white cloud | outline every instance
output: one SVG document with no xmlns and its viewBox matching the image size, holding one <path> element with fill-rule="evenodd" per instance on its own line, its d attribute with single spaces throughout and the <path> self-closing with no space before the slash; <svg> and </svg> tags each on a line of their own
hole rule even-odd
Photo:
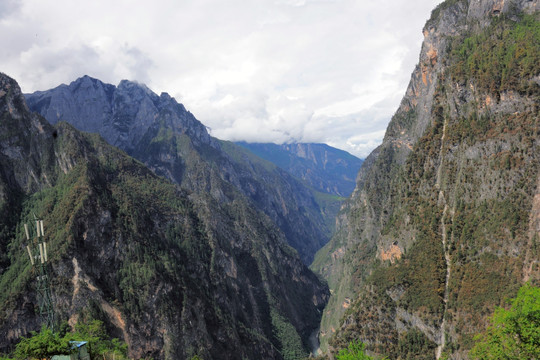
<svg viewBox="0 0 540 360">
<path fill-rule="evenodd" d="M 401 0 L 260 0 L 251 2 L 206 0 L 191 1 L 157 0 L 153 2 L 96 0 L 89 2 L 66 0 L 6 0 L 0 7 L 0 45 L 5 53 L 0 59 L 0 70 L 15 78 L 26 93 L 51 88 L 86 74 L 114 84 L 125 78 L 145 83 L 156 92 L 167 91 L 178 99 L 220 138 L 234 140 L 288 142 L 292 140 L 325 142 L 365 157 L 382 139 L 384 131 L 405 90 L 419 52 L 422 27 L 438 0 L 421 0 L 413 2 Z"/>
<path fill-rule="evenodd" d="M 0 19 L 6 18 L 19 11 L 21 6 L 21 2 L 17 0 L 3 0 L 0 4 Z"/>
</svg>

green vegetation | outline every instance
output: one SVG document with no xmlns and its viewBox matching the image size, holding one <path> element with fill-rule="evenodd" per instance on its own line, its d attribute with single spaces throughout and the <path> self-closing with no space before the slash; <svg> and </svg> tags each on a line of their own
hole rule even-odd
<svg viewBox="0 0 540 360">
<path fill-rule="evenodd" d="M 427 28 L 434 25 L 435 22 L 439 17 L 442 11 L 443 12 L 447 9 L 460 3 L 465 5 L 466 4 L 466 0 L 446 0 L 441 3 L 433 10 L 432 11 L 430 18 L 427 22 L 425 26 Z"/>
<path fill-rule="evenodd" d="M 370 356 L 365 353 L 365 344 L 358 340 L 354 340 L 348 344 L 347 348 L 340 350 L 336 356 L 336 360 L 372 360 L 377 359 Z M 384 358 L 380 360 L 384 360 L 388 358 Z"/>
<path fill-rule="evenodd" d="M 375 285 L 384 292 L 393 287 L 399 287 L 405 290 L 403 295 L 397 303 L 412 312 L 419 311 L 428 315 L 435 321 L 442 315 L 443 306 L 442 299 L 444 290 L 445 272 L 445 265 L 443 256 L 442 247 L 439 242 L 420 234 L 412 247 L 396 265 L 387 266 L 383 263 L 379 263 L 368 282 Z"/>
<path fill-rule="evenodd" d="M 234 162 L 239 163 L 244 163 L 247 158 L 248 162 L 260 166 L 267 171 L 272 172 L 278 167 L 275 164 L 260 157 L 256 155 L 252 152 L 232 142 L 220 140 L 221 148 L 231 157 Z"/>
<path fill-rule="evenodd" d="M 67 339 L 61 338 L 50 330 L 43 327 L 40 332 L 31 332 L 32 336 L 28 338 L 22 338 L 21 342 L 18 343 L 14 354 L 16 359 L 50 359 L 53 355 L 68 354 L 70 351 L 69 340 Z"/>
<path fill-rule="evenodd" d="M 398 350 L 399 354 L 403 354 L 402 359 L 407 360 L 432 360 L 436 345 L 435 343 L 429 340 L 425 334 L 418 330 L 413 328 L 400 337 L 398 345 Z"/>
<path fill-rule="evenodd" d="M 42 328 L 40 332 L 31 332 L 31 336 L 27 338 L 23 337 L 16 347 L 14 353 L 15 359 L 49 359 L 55 355 L 69 354 L 71 350 L 70 341 L 87 341 L 89 353 L 92 359 L 110 359 L 114 358 L 120 360 L 127 359 L 127 345 L 115 338 L 111 339 L 107 334 L 104 324 L 98 320 L 93 320 L 87 323 L 78 323 L 72 331 L 67 331 L 69 327 L 64 323 L 62 327 L 64 331 L 53 333 L 50 329 Z"/>
<path fill-rule="evenodd" d="M 86 193 L 88 188 L 83 173 L 85 169 L 79 166 L 67 175 L 61 176 L 56 187 L 44 190 L 33 195 L 21 198 L 18 206 L 20 210 L 20 221 L 16 229 L 15 238 L 11 242 L 7 255 L 11 265 L 2 275 L 0 279 L 0 288 L 10 290 L 0 292 L 0 303 L 7 307 L 15 301 L 16 296 L 26 288 L 32 277 L 32 270 L 23 245 L 27 245 L 22 224 L 26 223 L 32 226 L 34 214 L 44 219 L 46 237 L 51 250 L 49 255 L 50 261 L 55 261 L 64 253 L 73 241 L 69 234 L 74 225 L 74 219 L 87 197 Z M 19 219 L 19 217 L 11 215 L 10 218 Z M 50 211 L 47 215 L 42 215 Z"/>
<path fill-rule="evenodd" d="M 491 323 L 487 330 L 475 338 L 476 343 L 470 353 L 473 359 L 484 360 L 506 359 L 510 360 L 527 359 L 540 359 L 540 288 L 525 284 L 519 291 L 516 297 L 512 299 L 510 309 L 497 308 L 491 319 Z"/>
<path fill-rule="evenodd" d="M 330 238 L 335 230 L 335 221 L 336 217 L 345 198 L 330 194 L 324 193 L 314 190 L 313 191 L 314 198 L 318 205 L 320 209 L 322 214 L 324 214 L 324 220 L 329 233 L 325 234 Z M 317 253 L 313 263 L 316 261 Z"/>
<path fill-rule="evenodd" d="M 95 359 L 103 357 L 110 358 L 111 354 L 115 354 L 115 358 L 121 360 L 127 357 L 127 345 L 115 338 L 110 338 L 103 323 L 98 320 L 92 320 L 87 323 L 82 323 L 80 322 L 76 324 L 73 332 L 66 334 L 64 338 L 68 338 L 71 341 L 87 341 L 89 346 L 89 350 L 91 357 Z"/>
<path fill-rule="evenodd" d="M 291 324 L 275 310 L 271 310 L 271 316 L 273 329 L 276 337 L 281 345 L 280 352 L 285 360 L 297 360 L 304 359 L 309 355 L 304 348 L 301 339 L 293 325 Z"/>
<path fill-rule="evenodd" d="M 464 358 L 474 345 L 473 336 L 485 325 L 488 315 L 508 297 L 516 295 L 525 271 L 536 280 L 539 267 L 533 262 L 538 256 L 537 236 L 530 239 L 530 218 L 532 201 L 537 191 L 538 163 L 538 108 L 540 93 L 536 78 L 540 72 L 540 25 L 537 14 L 525 15 L 511 11 L 510 15 L 490 16 L 491 25 L 480 27 L 477 21 L 456 24 L 456 28 L 468 28 L 467 33 L 449 40 L 446 49 L 438 48 L 438 64 L 443 70 L 437 74 L 432 106 L 428 115 L 419 107 L 414 111 L 415 95 L 407 95 L 388 128 L 386 137 L 405 135 L 413 138 L 425 117 L 417 119 L 418 115 L 430 116 L 429 122 L 409 154 L 387 138 L 359 181 L 362 193 L 347 206 L 344 234 L 331 240 L 332 247 L 324 247 L 324 256 L 335 257 L 331 266 L 319 260 L 315 265 L 323 272 L 337 271 L 343 279 L 328 282 L 341 300 L 347 291 L 355 293 L 354 300 L 342 303 L 347 309 L 340 325 L 332 324 L 337 334 L 328 342 L 336 349 L 342 349 L 355 339 L 363 339 L 370 351 L 397 359 L 434 359 L 436 344 L 424 334 L 440 332 L 444 315 L 446 336 L 445 354 L 453 358 Z M 448 0 L 435 9 L 426 28 L 433 26 L 442 18 L 460 20 L 466 13 L 465 0 Z M 402 258 L 382 261 L 378 254 L 386 255 L 391 244 L 399 246 Z M 376 248 L 368 259 L 359 260 L 367 251 L 358 251 L 359 245 L 370 242 Z M 324 317 L 335 316 L 341 309 L 341 302 L 325 313 Z M 446 30 L 434 27 L 433 34 L 439 41 Z M 450 265 L 450 276 L 446 285 L 447 261 Z"/>
<path fill-rule="evenodd" d="M 347 348 L 340 350 L 336 358 L 338 360 L 369 360 L 373 359 L 373 358 L 365 354 L 365 344 L 359 341 L 354 341 L 349 344 Z"/>
<path fill-rule="evenodd" d="M 71 279 L 63 274 L 54 274 L 57 264 L 75 256 L 82 262 L 86 254 L 97 254 L 101 248 L 116 243 L 121 257 L 114 259 L 112 253 L 105 253 L 101 259 L 105 266 L 101 268 L 94 268 L 93 278 L 99 278 L 110 292 L 105 296 L 136 324 L 143 321 L 142 315 L 156 312 L 161 315 L 170 309 L 182 308 L 183 290 L 187 287 L 200 291 L 201 285 L 185 284 L 191 280 L 187 274 L 200 273 L 178 259 L 189 258 L 195 264 L 209 264 L 209 248 L 197 216 L 185 194 L 173 185 L 158 178 L 137 161 L 127 157 L 122 152 L 106 145 L 96 137 L 76 133 L 66 125 L 60 128 L 61 135 L 56 145 L 58 153 L 70 155 L 71 169 L 66 173 L 60 171 L 55 185 L 20 199 L 20 210 L 12 216 L 18 223 L 7 254 L 10 265 L 3 273 L 0 279 L 1 316 L 9 316 L 23 292 L 33 294 L 33 273 L 24 248 L 25 238 L 22 223 L 32 224 L 34 214 L 44 220 L 46 237 L 49 247 L 49 259 L 54 276 L 52 286 L 55 296 L 62 298 L 73 291 Z M 148 302 L 160 281 L 177 284 L 173 291 L 168 292 L 155 307 L 148 306 Z M 85 336 L 82 340 L 93 341 L 93 330 L 79 327 L 75 332 Z M 93 351 L 101 351 L 100 347 L 92 346 Z M 69 335 L 71 340 L 77 340 L 76 335 Z M 85 291 L 84 282 L 80 282 L 81 289 Z M 65 318 L 65 313 L 60 312 L 60 318 Z M 83 158 L 81 153 L 86 151 L 87 155 Z M 97 234 L 92 229 L 99 229 Z"/>
<path fill-rule="evenodd" d="M 481 33 L 455 39 L 456 43 L 461 45 L 454 45 L 453 50 L 454 64 L 450 70 L 455 81 L 461 81 L 466 78 L 475 80 L 475 84 L 479 89 L 500 97 L 500 93 L 507 90 L 513 90 L 528 94 L 534 92 L 538 93 L 538 86 L 531 79 L 540 72 L 540 23 L 536 15 L 530 15 L 522 14 L 518 22 L 503 15 L 499 18 L 493 20 L 491 25 Z"/>
<path fill-rule="evenodd" d="M 417 112 L 415 108 L 412 108 L 405 112 L 398 112 L 393 116 L 391 121 L 387 129 L 385 136 L 388 137 L 399 137 L 402 132 L 410 130 L 415 121 L 417 117 Z"/>
<path fill-rule="evenodd" d="M 277 186 L 274 180 L 282 177 L 282 171 L 266 172 L 261 164 L 229 172 L 223 169 L 240 167 L 216 147 L 185 134 L 179 135 L 164 126 L 149 130 L 147 155 L 165 160 L 151 163 L 163 175 L 173 174 L 190 190 L 190 194 L 153 173 L 141 163 L 108 145 L 96 135 L 82 134 L 65 123 L 54 129 L 44 122 L 38 132 L 35 123 L 25 125 L 25 143 L 36 144 L 30 153 L 23 153 L 21 173 L 10 174 L 11 164 L 1 160 L 8 170 L 9 183 L 0 178 L 0 194 L 9 196 L 0 200 L 0 223 L 0 316 L 6 338 L 0 339 L 0 346 L 9 347 L 38 322 L 35 279 L 25 248 L 24 222 L 43 217 L 49 254 L 49 273 L 57 319 L 80 318 L 85 311 L 102 321 L 111 333 L 122 333 L 130 342 L 134 354 L 174 358 L 237 358 L 256 358 L 256 353 L 275 354 L 282 351 L 286 358 L 300 358 L 307 354 L 304 347 L 309 331 L 316 327 L 320 316 L 317 310 L 324 305 L 326 290 L 299 260 L 296 251 L 285 243 L 283 235 L 272 221 L 255 208 L 236 186 L 240 182 L 253 194 L 266 199 L 278 210 L 289 206 L 288 201 L 296 191 L 296 182 Z M 284 211 L 281 219 L 291 224 L 286 227 L 310 244 L 318 229 L 306 233 L 309 215 L 317 215 L 316 207 L 305 210 L 299 205 L 315 204 L 311 197 Z M 19 197 L 6 191 L 16 183 L 24 187 Z M 37 134 L 51 135 L 48 143 L 28 139 Z M 309 212 L 298 221 L 288 219 L 303 212 Z M 94 336 L 85 331 L 84 341 Z"/>
</svg>

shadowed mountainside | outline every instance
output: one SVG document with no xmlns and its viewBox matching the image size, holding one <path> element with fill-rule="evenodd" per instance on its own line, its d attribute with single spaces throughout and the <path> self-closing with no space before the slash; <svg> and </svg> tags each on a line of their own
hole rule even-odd
<svg viewBox="0 0 540 360">
<path fill-rule="evenodd" d="M 308 355 L 308 336 L 318 325 L 321 310 L 326 302 L 328 290 L 302 262 L 273 222 L 240 197 L 222 203 L 208 193 L 189 193 L 152 172 L 141 163 L 108 144 L 96 134 L 84 134 L 63 122 L 52 126 L 40 116 L 30 112 L 16 82 L 0 73 L 0 245 L 2 256 L 0 260 L 0 348 L 5 350 L 20 337 L 40 328 L 36 302 L 35 277 L 25 250 L 24 223 L 31 223 L 35 216 L 44 220 L 49 253 L 49 274 L 57 318 L 74 324 L 80 317 L 102 319 L 111 333 L 128 343 L 130 357 L 162 359 L 188 358 L 197 355 L 203 358 L 279 358 Z"/>
</svg>

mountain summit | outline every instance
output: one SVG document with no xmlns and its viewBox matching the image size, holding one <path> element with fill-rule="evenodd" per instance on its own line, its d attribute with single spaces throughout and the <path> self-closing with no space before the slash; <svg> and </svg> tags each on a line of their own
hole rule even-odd
<svg viewBox="0 0 540 360">
<path fill-rule="evenodd" d="M 60 121 L 67 121 L 81 131 L 98 133 L 109 143 L 130 153 L 136 149 L 139 141 L 154 122 L 156 115 L 162 111 L 166 111 L 175 119 L 169 123 L 175 126 L 174 130 L 186 133 L 194 140 L 210 143 L 211 141 L 206 129 L 183 105 L 178 103 L 165 92 L 159 96 L 154 93 L 143 84 L 122 79 L 118 86 L 107 84 L 88 76 L 84 76 L 68 85 L 61 85 L 50 91 L 39 91 L 25 96 L 29 107 L 44 116 L 50 123 L 55 124 Z"/>
<path fill-rule="evenodd" d="M 312 190 L 280 168 L 254 156 L 249 152 L 233 143 L 220 141 L 210 136 L 205 126 L 172 97 L 165 93 L 158 96 L 141 84 L 124 80 L 117 87 L 86 76 L 66 85 L 61 85 L 54 89 L 26 95 L 28 106 L 54 124 L 62 120 L 70 123 L 82 131 L 97 132 L 111 144 L 118 147 L 143 162 L 158 175 L 165 177 L 200 195 L 209 196 L 221 202 L 233 202 L 239 198 L 247 198 L 264 216 L 268 216 L 284 233 L 289 244 L 297 250 L 306 264 L 310 264 L 316 251 L 329 241 L 332 224 L 327 218 L 335 216 L 339 199 L 326 199 L 323 203 Z"/>
</svg>

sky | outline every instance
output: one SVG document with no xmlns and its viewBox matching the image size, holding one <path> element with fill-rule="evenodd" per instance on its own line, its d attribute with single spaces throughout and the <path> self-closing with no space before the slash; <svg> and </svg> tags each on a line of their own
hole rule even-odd
<svg viewBox="0 0 540 360">
<path fill-rule="evenodd" d="M 418 58 L 423 37 L 422 29 L 432 10 L 441 0 L 182 0 L 85 0 L 0 0 L 0 71 L 16 79 L 25 93 L 49 89 L 87 75 L 115 85 L 123 79 L 144 83 L 156 93 L 166 92 L 185 105 L 210 131 L 212 135 L 223 140 L 257 142 L 321 142 L 345 150 L 359 157 L 366 157 L 382 140 L 386 127 L 403 96 Z"/>
</svg>

